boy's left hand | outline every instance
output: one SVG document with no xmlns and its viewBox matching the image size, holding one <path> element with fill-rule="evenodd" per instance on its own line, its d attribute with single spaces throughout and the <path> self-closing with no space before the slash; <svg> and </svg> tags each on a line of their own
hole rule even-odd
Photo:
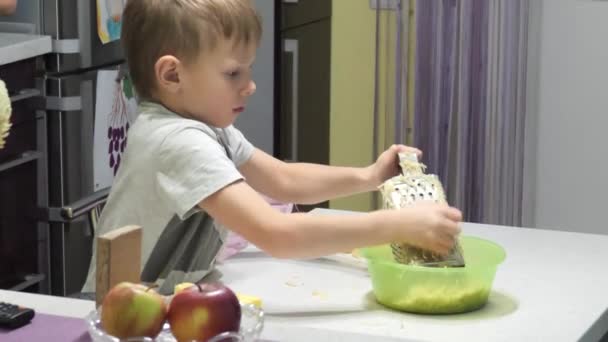
<svg viewBox="0 0 608 342">
<path fill-rule="evenodd" d="M 400 174 L 398 159 L 398 152 L 412 152 L 417 153 L 419 160 L 423 152 L 416 148 L 403 145 L 398 145 L 396 144 L 391 146 L 379 156 L 375 163 L 369 166 L 368 169 L 371 174 L 370 178 L 372 182 L 371 186 L 375 188 L 382 184 L 386 180 Z"/>
</svg>

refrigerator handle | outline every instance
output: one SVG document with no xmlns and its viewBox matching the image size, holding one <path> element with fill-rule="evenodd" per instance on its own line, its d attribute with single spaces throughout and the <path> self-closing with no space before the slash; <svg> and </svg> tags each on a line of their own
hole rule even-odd
<svg viewBox="0 0 608 342">
<path fill-rule="evenodd" d="M 78 39 L 53 39 L 52 42 L 52 52 L 60 54 L 75 54 L 80 52 L 80 43 Z"/>
<path fill-rule="evenodd" d="M 81 96 L 71 96 L 67 97 L 51 96 L 46 96 L 45 99 L 46 104 L 44 109 L 50 110 L 61 111 L 65 112 L 72 111 L 78 111 L 82 110 L 82 100 Z"/>
<path fill-rule="evenodd" d="M 100 190 L 84 198 L 60 208 L 60 215 L 63 220 L 71 221 L 90 212 L 105 203 L 110 192 L 110 188 L 105 188 L 107 189 Z"/>
<path fill-rule="evenodd" d="M 97 191 L 90 195 L 82 199 L 59 208 L 52 208 L 54 207 L 45 208 L 42 214 L 44 220 L 51 222 L 69 223 L 84 215 L 88 215 L 89 223 L 89 234 L 93 234 L 96 229 L 98 220 L 101 213 L 101 209 L 106 202 L 110 192 L 110 187 L 102 190 Z"/>
<path fill-rule="evenodd" d="M 294 39 L 284 39 L 283 52 L 292 54 L 292 82 L 291 89 L 292 93 L 291 126 L 291 154 L 290 158 L 294 161 L 298 161 L 298 87 L 299 81 L 298 77 L 299 73 L 299 47 L 298 40 Z"/>
</svg>

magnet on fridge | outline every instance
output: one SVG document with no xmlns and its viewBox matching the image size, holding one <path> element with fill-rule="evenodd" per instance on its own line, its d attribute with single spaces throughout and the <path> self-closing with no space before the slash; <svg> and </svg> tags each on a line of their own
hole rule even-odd
<svg viewBox="0 0 608 342">
<path fill-rule="evenodd" d="M 120 39 L 120 35 L 122 23 L 122 15 L 126 1 L 127 0 L 96 0 L 97 6 L 97 11 L 98 33 L 100 40 L 104 44 Z"/>
</svg>

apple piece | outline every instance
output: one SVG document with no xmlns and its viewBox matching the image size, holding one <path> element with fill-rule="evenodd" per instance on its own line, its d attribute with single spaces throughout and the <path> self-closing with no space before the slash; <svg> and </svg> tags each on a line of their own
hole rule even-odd
<svg viewBox="0 0 608 342">
<path fill-rule="evenodd" d="M 174 294 L 176 294 L 192 286 L 195 286 L 195 284 L 190 282 L 184 282 L 176 285 L 175 284 L 174 290 Z"/>
<path fill-rule="evenodd" d="M 238 298 L 240 303 L 243 304 L 251 304 L 255 307 L 259 309 L 263 308 L 262 307 L 262 302 L 261 298 L 255 296 L 238 293 L 237 294 L 236 293 L 237 297 Z"/>
<path fill-rule="evenodd" d="M 178 341 L 206 341 L 213 337 L 225 332 L 239 332 L 241 317 L 241 308 L 238 298 L 231 289 L 220 283 L 204 283 L 189 287 L 174 295 L 169 305 L 168 320 L 171 331 Z"/>
<path fill-rule="evenodd" d="M 117 338 L 142 337 L 146 336 L 154 339 L 161 331 L 167 315 L 167 306 L 163 297 L 153 289 L 145 285 L 126 282 L 121 282 L 113 287 L 106 295 L 102 303 L 101 312 L 101 326 L 107 333 Z"/>
</svg>

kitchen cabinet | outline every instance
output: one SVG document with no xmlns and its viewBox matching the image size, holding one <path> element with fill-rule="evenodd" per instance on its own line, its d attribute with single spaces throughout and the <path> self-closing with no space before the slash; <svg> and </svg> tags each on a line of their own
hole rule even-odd
<svg viewBox="0 0 608 342">
<path fill-rule="evenodd" d="M 283 0 L 281 4 L 281 43 L 282 47 L 280 76 L 279 157 L 284 160 L 313 163 L 329 164 L 330 82 L 331 24 L 331 0 Z M 325 202 L 314 206 L 302 206 L 303 211 L 315 207 L 327 207 L 329 203 Z"/>
<path fill-rule="evenodd" d="M 47 206 L 46 140 L 46 119 L 43 111 L 44 103 L 40 90 L 36 85 L 36 76 L 41 66 L 37 58 L 29 58 L 0 66 L 0 78 L 6 83 L 11 99 L 12 112 L 11 119 L 12 126 L 4 148 L 0 151 L 0 288 L 31 292 L 49 293 L 49 262 L 48 225 L 39 220 L 40 209 Z"/>
</svg>

